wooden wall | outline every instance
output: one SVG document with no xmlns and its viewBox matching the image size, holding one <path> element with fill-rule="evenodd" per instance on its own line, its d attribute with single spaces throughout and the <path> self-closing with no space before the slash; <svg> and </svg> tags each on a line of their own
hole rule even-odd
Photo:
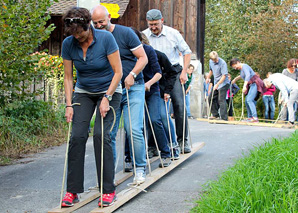
<svg viewBox="0 0 298 213">
<path fill-rule="evenodd" d="M 132 26 L 140 30 L 143 30 L 147 28 L 146 15 L 147 11 L 151 9 L 158 9 L 162 12 L 164 19 L 164 24 L 174 28 L 178 30 L 183 36 L 193 52 L 194 54 L 196 51 L 196 42 L 197 20 L 197 0 L 131 0 L 124 14 L 121 18 L 116 20 L 112 20 L 112 23 L 125 25 L 126 26 Z"/>
<path fill-rule="evenodd" d="M 112 19 L 112 23 L 117 24 L 128 26 L 132 26 L 140 30 L 143 30 L 147 28 L 146 15 L 147 11 L 151 9 L 158 9 L 162 12 L 164 19 L 164 24 L 174 28 L 178 30 L 183 36 L 193 52 L 196 53 L 196 46 L 197 18 L 197 0 L 130 0 L 126 10 L 123 15 L 120 19 Z M 55 23 L 56 29 L 51 33 L 51 38 L 42 44 L 40 50 L 44 49 L 48 49 L 50 54 L 57 55 L 61 55 L 61 49 L 63 38 L 63 26 L 61 16 L 52 16 L 51 20 L 49 20 L 49 23 Z"/>
</svg>

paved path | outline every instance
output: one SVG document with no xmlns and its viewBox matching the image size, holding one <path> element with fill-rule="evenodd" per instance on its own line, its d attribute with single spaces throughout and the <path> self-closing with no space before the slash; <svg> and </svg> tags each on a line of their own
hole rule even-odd
<svg viewBox="0 0 298 213">
<path fill-rule="evenodd" d="M 274 128 L 247 126 L 241 126 L 221 124 L 209 124 L 206 122 L 190 120 L 191 129 L 192 143 L 204 141 L 206 144 L 204 148 L 196 153 L 184 163 L 179 166 L 148 189 L 148 193 L 142 193 L 129 202 L 117 211 L 123 213 L 137 213 L 142 212 L 147 213 L 170 212 L 187 212 L 192 208 L 194 204 L 193 200 L 197 199 L 202 186 L 206 181 L 216 179 L 217 175 L 228 167 L 233 165 L 235 161 L 256 144 L 261 144 L 273 137 L 279 138 L 289 136 L 294 130 Z M 65 151 L 65 145 L 58 147 L 54 147 L 43 152 L 21 160 L 15 165 L 0 167 L 0 212 L 14 213 L 22 213 L 20 212 L 32 213 L 46 212 L 56 206 L 59 202 Z M 96 184 L 95 168 L 92 144 L 92 140 L 89 139 L 87 146 L 85 177 L 85 188 L 87 189 Z M 84 213 L 88 212 L 96 207 L 98 201 L 95 201 L 75 212 Z M 117 188 L 118 192 L 125 187 L 125 183 Z M 122 164 L 120 159 L 118 171 L 121 169 Z"/>
</svg>

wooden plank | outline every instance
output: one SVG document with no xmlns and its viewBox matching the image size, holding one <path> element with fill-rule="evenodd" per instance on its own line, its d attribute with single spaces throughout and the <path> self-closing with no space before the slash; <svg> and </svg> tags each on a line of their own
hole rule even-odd
<svg viewBox="0 0 298 213">
<path fill-rule="evenodd" d="M 288 127 L 284 125 L 286 124 L 282 124 L 266 123 L 262 122 L 256 123 L 241 121 L 232 121 L 216 120 L 209 120 L 209 123 L 216 124 L 226 124 L 239 125 L 256 126 L 266 127 L 281 128 L 286 128 Z M 296 130 L 298 127 L 296 124 L 294 127 Z"/>
<path fill-rule="evenodd" d="M 67 213 L 72 212 L 77 209 L 78 209 L 92 201 L 98 198 L 100 195 L 98 188 L 94 187 L 96 189 L 81 193 L 80 194 L 80 202 L 75 204 L 71 207 L 60 208 L 60 206 L 58 206 L 47 212 L 50 213 Z M 121 171 L 117 173 L 115 177 L 115 185 L 117 186 L 119 185 L 128 179 L 133 176 L 133 172 L 125 172 Z M 150 158 L 150 163 L 152 163 L 159 159 L 158 155 L 157 157 Z"/>
<path fill-rule="evenodd" d="M 201 143 L 197 143 L 193 144 L 192 152 L 187 154 L 181 155 L 179 160 L 173 161 L 172 162 L 170 166 L 163 168 L 158 168 L 152 171 L 152 173 L 150 177 L 149 174 L 146 178 L 146 181 L 142 184 L 137 187 L 139 188 L 127 188 L 122 191 L 117 195 L 118 199 L 112 206 L 101 208 L 96 208 L 90 212 L 93 213 L 112 212 L 114 211 L 131 199 L 147 188 L 172 170 L 190 157 L 205 145 L 205 144 L 206 143 L 202 142 Z"/>
</svg>

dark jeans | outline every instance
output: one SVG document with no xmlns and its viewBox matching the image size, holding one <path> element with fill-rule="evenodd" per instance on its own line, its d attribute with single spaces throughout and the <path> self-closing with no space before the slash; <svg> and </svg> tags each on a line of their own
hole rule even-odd
<svg viewBox="0 0 298 213">
<path fill-rule="evenodd" d="M 104 94 L 94 95 L 82 93 L 75 93 L 73 97 L 73 103 L 80 103 L 80 105 L 74 105 L 74 113 L 72 125 L 72 131 L 69 144 L 68 161 L 67 190 L 67 192 L 76 193 L 80 193 L 84 192 L 84 166 L 86 143 L 89 135 L 88 132 L 89 125 L 95 109 L 96 107 L 96 116 L 95 120 L 93 141 L 97 171 L 97 175 L 100 187 L 101 163 L 101 145 L 102 141 L 101 137 L 102 133 L 101 126 L 101 116 L 99 111 L 99 107 Z M 115 191 L 114 180 L 114 166 L 113 153 L 110 136 L 110 131 L 114 117 L 112 110 L 110 110 L 104 119 L 104 142 L 103 171 L 103 193 L 111 193 Z M 110 104 L 116 111 L 119 108 L 122 95 L 118 93 L 115 93 Z"/>
<path fill-rule="evenodd" d="M 180 76 L 181 72 L 179 72 L 176 79 L 175 83 L 170 95 L 171 95 L 172 102 L 174 111 L 175 121 L 176 131 L 177 139 L 178 143 L 182 143 L 183 137 L 183 122 L 184 112 L 185 114 L 185 141 L 187 141 L 188 135 L 188 128 L 187 115 L 186 108 L 184 105 L 183 93 L 182 89 L 184 89 L 184 85 L 183 88 L 180 82 Z"/>
<path fill-rule="evenodd" d="M 217 90 L 214 90 L 214 92 L 212 101 L 211 112 L 214 117 L 220 117 L 224 120 L 228 120 L 227 109 L 226 99 L 227 91 L 229 88 L 229 84 L 227 84 L 221 88 Z M 211 103 L 211 99 L 212 95 L 210 95 L 209 98 L 209 103 Z M 217 111 L 220 111 L 220 116 L 219 116 L 219 112 Z"/>
<path fill-rule="evenodd" d="M 162 123 L 161 114 L 160 92 L 158 91 L 157 91 L 147 96 L 145 96 L 145 99 L 147 104 L 150 117 L 155 135 L 157 142 L 159 150 L 160 149 L 162 158 L 166 158 L 170 157 L 170 152 L 169 145 L 168 147 L 169 142 L 167 138 L 165 130 Z M 148 133 L 148 139 L 153 138 L 151 127 L 148 120 L 148 115 L 146 111 L 146 125 Z M 155 143 L 153 139 L 153 144 L 152 145 L 152 140 L 148 140 L 148 145 L 151 146 L 155 147 Z M 149 144 L 149 141 L 151 141 L 151 144 Z"/>
</svg>

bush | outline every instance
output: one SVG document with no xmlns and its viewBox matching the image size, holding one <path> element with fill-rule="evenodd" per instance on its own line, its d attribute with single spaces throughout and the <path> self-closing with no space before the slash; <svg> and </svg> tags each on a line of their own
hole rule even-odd
<svg viewBox="0 0 298 213">
<path fill-rule="evenodd" d="M 66 124 L 64 117 L 64 109 L 54 110 L 52 104 L 42 101 L 33 100 L 29 101 L 15 102 L 7 105 L 5 109 L 0 110 L 0 159 L 15 158 L 19 157 L 24 154 L 30 152 L 35 152 L 39 150 L 52 145 L 56 145 L 64 141 L 64 135 Z"/>
<path fill-rule="evenodd" d="M 250 155 L 238 161 L 235 166 L 229 169 L 220 176 L 218 181 L 213 181 L 205 186 L 206 190 L 201 199 L 197 201 L 197 206 L 190 212 L 296 212 L 298 208 L 298 181 L 297 177 L 298 169 L 298 160 L 297 156 L 298 148 L 298 134 L 296 131 L 292 136 L 286 139 L 282 140 L 273 139 L 271 143 L 268 142 L 262 146 L 251 151 Z"/>
</svg>

